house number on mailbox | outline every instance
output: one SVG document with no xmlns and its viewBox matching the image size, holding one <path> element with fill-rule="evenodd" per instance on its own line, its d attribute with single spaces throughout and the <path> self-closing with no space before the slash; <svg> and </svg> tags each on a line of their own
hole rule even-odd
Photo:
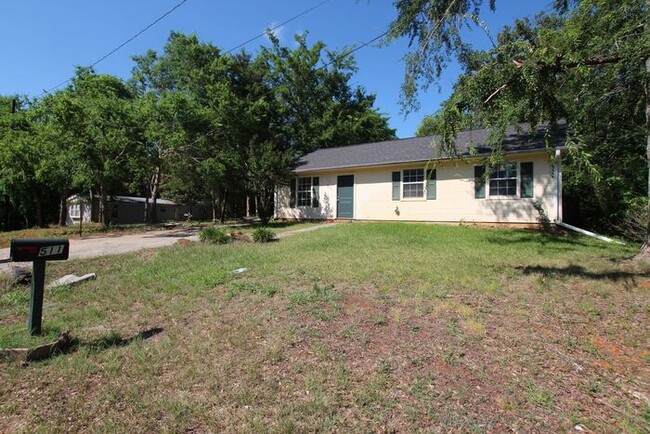
<svg viewBox="0 0 650 434">
<path fill-rule="evenodd" d="M 55 246 L 44 247 L 40 248 L 38 256 L 43 257 L 55 255 L 63 253 L 64 249 L 65 249 L 65 245 L 53 245 Z"/>
</svg>

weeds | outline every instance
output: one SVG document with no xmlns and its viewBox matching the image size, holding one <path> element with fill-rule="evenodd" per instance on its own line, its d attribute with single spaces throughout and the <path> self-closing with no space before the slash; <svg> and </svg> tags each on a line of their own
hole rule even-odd
<svg viewBox="0 0 650 434">
<path fill-rule="evenodd" d="M 252 237 L 254 242 L 259 243 L 267 243 L 272 241 L 276 239 L 275 233 L 268 228 L 264 227 L 259 227 L 253 231 Z"/>
<path fill-rule="evenodd" d="M 200 231 L 198 235 L 200 241 L 205 243 L 218 244 L 228 244 L 231 240 L 231 236 L 226 233 L 225 229 L 221 228 L 213 227 L 208 227 Z"/>
</svg>

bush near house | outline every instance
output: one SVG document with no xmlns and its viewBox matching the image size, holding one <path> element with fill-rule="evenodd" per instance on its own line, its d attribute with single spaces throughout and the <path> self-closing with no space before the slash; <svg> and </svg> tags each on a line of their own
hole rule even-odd
<svg viewBox="0 0 650 434">
<path fill-rule="evenodd" d="M 266 227 L 260 227 L 255 229 L 253 233 L 253 238 L 254 242 L 261 243 L 266 243 L 272 241 L 276 239 L 275 233 L 270 229 Z"/>
<path fill-rule="evenodd" d="M 221 228 L 213 227 L 207 227 L 209 228 L 202 229 L 199 233 L 199 239 L 201 242 L 215 244 L 228 244 L 231 240 L 231 236 L 227 234 L 225 229 Z"/>
</svg>

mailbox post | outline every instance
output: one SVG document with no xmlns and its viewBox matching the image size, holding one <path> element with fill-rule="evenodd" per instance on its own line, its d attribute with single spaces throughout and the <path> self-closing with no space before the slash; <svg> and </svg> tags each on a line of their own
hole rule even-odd
<svg viewBox="0 0 650 434">
<path fill-rule="evenodd" d="M 31 335 L 37 335 L 41 333 L 44 288 L 46 261 L 57 260 L 66 260 L 69 256 L 69 241 L 66 239 L 12 239 L 10 249 L 10 256 L 9 261 L 16 262 L 33 262 L 33 268 L 31 285 L 30 308 L 29 314 L 28 329 Z"/>
</svg>

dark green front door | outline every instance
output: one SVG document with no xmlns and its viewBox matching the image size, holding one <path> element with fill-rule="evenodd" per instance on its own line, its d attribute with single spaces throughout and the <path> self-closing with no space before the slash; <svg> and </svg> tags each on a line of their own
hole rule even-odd
<svg viewBox="0 0 650 434">
<path fill-rule="evenodd" d="M 338 176 L 337 181 L 337 218 L 353 218 L 353 202 L 354 180 L 354 175 L 346 175 L 344 176 Z"/>
</svg>

